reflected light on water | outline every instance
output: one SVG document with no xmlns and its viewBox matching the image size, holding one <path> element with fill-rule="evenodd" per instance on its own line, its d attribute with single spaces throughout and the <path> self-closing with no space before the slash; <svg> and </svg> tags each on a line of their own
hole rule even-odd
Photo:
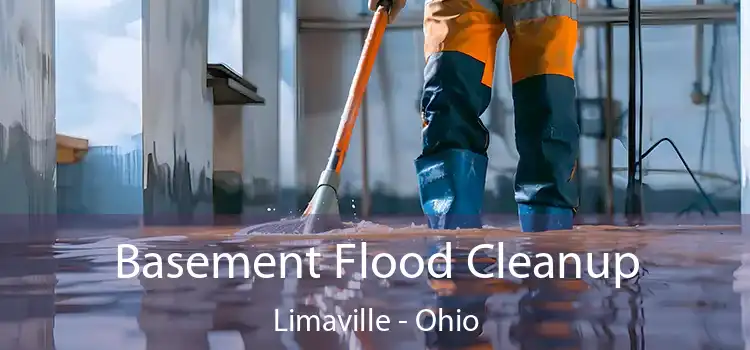
<svg viewBox="0 0 750 350">
<path fill-rule="evenodd" d="M 61 240 L 53 246 L 2 246 L 0 271 L 0 348 L 26 350 L 100 349 L 103 343 L 109 350 L 320 349 L 447 349 L 449 344 L 455 349 L 665 349 L 745 348 L 746 316 L 742 309 L 747 300 L 746 257 L 739 230 L 706 231 L 657 229 L 577 229 L 572 231 L 524 236 L 521 232 L 486 229 L 446 238 L 460 246 L 503 243 L 505 259 L 518 251 L 531 255 L 544 252 L 556 257 L 559 253 L 594 254 L 631 252 L 639 257 L 642 270 L 617 289 L 613 279 L 575 278 L 574 271 L 565 271 L 565 279 L 514 278 L 506 271 L 506 278 L 430 280 L 425 276 L 408 279 L 399 272 L 385 280 L 352 271 L 337 279 L 334 258 L 336 242 L 368 243 L 368 263 L 377 252 L 388 252 L 398 258 L 412 252 L 423 254 L 436 241 L 417 226 L 400 229 L 363 229 L 347 238 L 283 241 L 277 237 L 181 238 L 173 235 L 144 239 L 106 238 Z M 321 254 L 318 279 L 312 278 L 305 267 L 298 277 L 294 260 L 289 260 L 287 278 L 244 278 L 235 271 L 235 278 L 228 278 L 226 262 L 222 267 L 223 278 L 117 279 L 116 246 L 125 243 L 137 245 L 145 252 L 166 256 L 172 253 L 243 253 L 252 258 L 266 252 L 279 257 L 282 253 L 305 252 L 312 247 Z M 391 319 L 388 332 L 346 329 L 340 325 L 334 331 L 274 331 L 276 320 L 281 328 L 289 328 L 289 309 L 297 316 L 347 318 L 362 310 Z M 481 331 L 429 332 L 418 330 L 416 316 L 420 310 L 441 308 L 447 316 L 460 307 L 462 315 L 473 315 L 482 324 Z M 353 250 L 348 257 L 359 263 L 362 257 Z M 530 269 L 539 263 L 532 259 Z"/>
</svg>

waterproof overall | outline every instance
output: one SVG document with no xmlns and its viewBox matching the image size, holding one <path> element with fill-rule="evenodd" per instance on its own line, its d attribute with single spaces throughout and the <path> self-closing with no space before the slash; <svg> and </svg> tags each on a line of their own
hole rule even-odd
<svg viewBox="0 0 750 350">
<path fill-rule="evenodd" d="M 488 158 L 489 133 L 479 117 L 487 108 L 491 100 L 497 42 L 505 31 L 510 39 L 510 64 L 513 86 L 516 144 L 519 156 L 514 187 L 521 227 L 525 231 L 538 231 L 571 228 L 574 211 L 578 201 L 572 178 L 575 172 L 579 141 L 575 104 L 574 64 L 573 60 L 578 38 L 577 5 L 573 0 L 426 0 L 424 22 L 426 66 L 424 72 L 425 80 L 421 102 L 423 117 L 423 151 L 415 161 L 422 207 L 432 229 L 480 228 Z"/>
</svg>

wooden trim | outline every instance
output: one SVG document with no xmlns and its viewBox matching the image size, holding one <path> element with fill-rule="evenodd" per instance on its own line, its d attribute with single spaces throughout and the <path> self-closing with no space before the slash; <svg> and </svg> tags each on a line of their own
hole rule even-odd
<svg viewBox="0 0 750 350">
<path fill-rule="evenodd" d="M 56 142 L 58 147 L 63 147 L 70 148 L 76 150 L 82 150 L 87 151 L 89 147 L 89 143 L 87 139 L 79 138 L 74 137 L 61 134 L 56 134 Z"/>
<path fill-rule="evenodd" d="M 89 143 L 87 139 L 79 138 L 60 134 L 56 134 L 57 164 L 72 164 L 81 161 L 88 151 L 89 147 Z"/>
</svg>

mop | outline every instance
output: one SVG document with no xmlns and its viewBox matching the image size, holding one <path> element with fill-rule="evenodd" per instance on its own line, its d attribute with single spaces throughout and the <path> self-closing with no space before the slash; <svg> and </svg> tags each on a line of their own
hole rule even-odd
<svg viewBox="0 0 750 350">
<path fill-rule="evenodd" d="M 388 22 L 388 15 L 391 5 L 391 0 L 383 0 L 374 14 L 354 76 L 343 112 L 334 143 L 327 165 L 321 173 L 317 187 L 312 198 L 303 214 L 300 218 L 264 223 L 249 227 L 242 230 L 237 234 L 272 234 L 287 233 L 304 234 L 325 232 L 346 227 L 340 216 L 337 190 L 340 183 L 340 175 L 356 122 L 356 118 L 371 74 L 377 53 Z"/>
</svg>

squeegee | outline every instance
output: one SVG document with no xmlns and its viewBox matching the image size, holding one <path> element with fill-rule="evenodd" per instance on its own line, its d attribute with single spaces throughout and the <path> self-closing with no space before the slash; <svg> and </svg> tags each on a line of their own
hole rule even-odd
<svg viewBox="0 0 750 350">
<path fill-rule="evenodd" d="M 349 146 L 352 134 L 360 107 L 388 21 L 388 16 L 391 0 L 381 2 L 373 17 L 353 79 L 332 149 L 326 166 L 320 176 L 317 188 L 303 215 L 306 219 L 304 233 L 310 233 L 322 232 L 341 226 L 337 189 L 340 183 L 340 175 Z"/>
<path fill-rule="evenodd" d="M 303 214 L 299 219 L 261 224 L 245 229 L 246 233 L 256 232 L 293 233 L 319 233 L 343 227 L 339 209 L 339 204 L 337 190 L 340 183 L 340 175 L 349 146 L 359 110 L 389 18 L 389 12 L 392 4 L 392 0 L 382 0 L 372 19 L 346 101 L 328 162 L 321 174 L 315 191 L 312 198 Z"/>
</svg>

